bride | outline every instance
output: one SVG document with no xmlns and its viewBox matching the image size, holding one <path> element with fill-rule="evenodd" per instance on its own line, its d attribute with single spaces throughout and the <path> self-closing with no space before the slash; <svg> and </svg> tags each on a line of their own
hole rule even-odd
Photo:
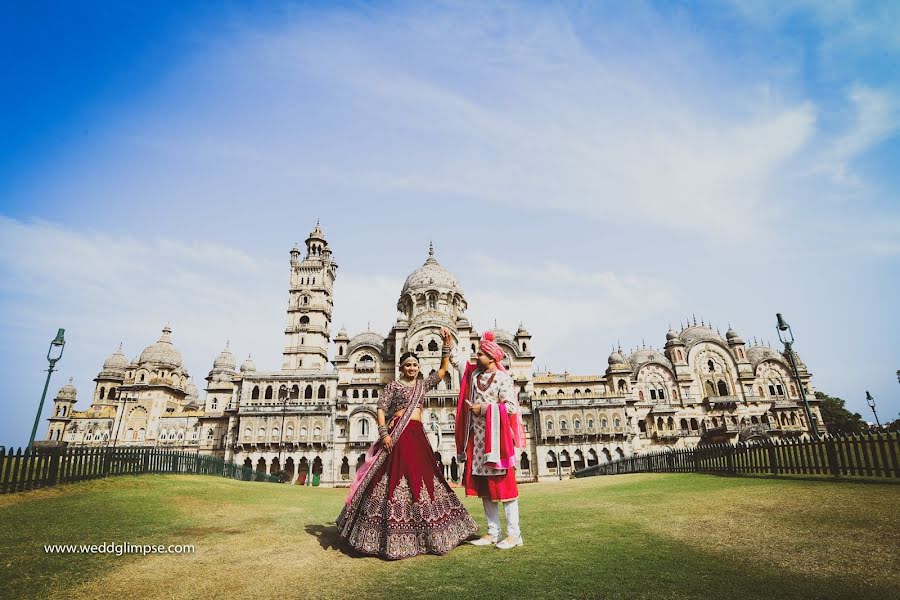
<svg viewBox="0 0 900 600">
<path fill-rule="evenodd" d="M 367 451 L 365 463 L 359 468 L 337 522 L 341 543 L 361 553 L 379 556 L 386 559 L 401 559 L 427 553 L 443 555 L 477 531 L 477 525 L 448 484 L 434 458 L 434 454 L 421 422 L 421 406 L 425 393 L 435 388 L 448 371 L 452 346 L 452 337 L 449 330 L 441 327 L 443 342 L 441 368 L 424 379 L 419 378 L 419 363 L 417 355 L 408 351 L 400 357 L 400 377 L 387 385 L 378 403 L 379 440 Z"/>
</svg>

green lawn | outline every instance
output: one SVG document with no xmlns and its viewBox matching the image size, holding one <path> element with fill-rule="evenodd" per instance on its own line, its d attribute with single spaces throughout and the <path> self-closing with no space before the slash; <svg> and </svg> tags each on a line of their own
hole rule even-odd
<svg viewBox="0 0 900 600">
<path fill-rule="evenodd" d="M 121 476 L 0 497 L 0 595 L 9 597 L 140 598 L 256 597 L 379 598 L 463 597 L 468 598 L 897 598 L 900 584 L 900 485 L 718 477 L 692 474 L 644 474 L 593 478 L 522 486 L 520 505 L 525 546 L 511 551 L 461 546 L 444 557 L 422 557 L 396 562 L 346 556 L 336 548 L 334 521 L 347 491 L 229 480 L 210 476 L 169 475 Z M 127 556 L 44 553 L 44 543 L 124 543 L 195 544 L 195 554 Z M 484 530 L 480 500 L 466 498 L 466 505 Z"/>
</svg>

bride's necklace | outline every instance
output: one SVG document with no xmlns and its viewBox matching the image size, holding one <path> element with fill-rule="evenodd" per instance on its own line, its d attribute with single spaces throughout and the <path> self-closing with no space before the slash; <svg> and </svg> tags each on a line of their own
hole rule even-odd
<svg viewBox="0 0 900 600">
<path fill-rule="evenodd" d="M 416 383 L 416 379 L 414 379 L 409 383 L 408 383 L 402 378 L 398 380 L 401 385 L 406 388 L 411 388 L 415 387 Z"/>
</svg>

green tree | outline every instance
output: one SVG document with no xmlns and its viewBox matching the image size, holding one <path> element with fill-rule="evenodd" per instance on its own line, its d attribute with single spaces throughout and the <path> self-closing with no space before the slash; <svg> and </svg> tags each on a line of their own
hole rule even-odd
<svg viewBox="0 0 900 600">
<path fill-rule="evenodd" d="M 869 429 L 862 416 L 858 413 L 852 413 L 845 408 L 845 401 L 839 398 L 830 396 L 820 391 L 815 391 L 815 397 L 820 401 L 819 405 L 823 420 L 829 433 L 859 434 Z"/>
</svg>

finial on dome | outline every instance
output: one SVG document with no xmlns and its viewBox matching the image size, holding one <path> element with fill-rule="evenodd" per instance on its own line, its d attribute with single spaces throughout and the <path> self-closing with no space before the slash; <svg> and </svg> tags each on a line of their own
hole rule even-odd
<svg viewBox="0 0 900 600">
<path fill-rule="evenodd" d="M 497 324 L 497 320 L 498 319 L 494 318 L 494 329 L 497 329 L 498 328 Z"/>
<path fill-rule="evenodd" d="M 75 378 L 71 377 L 69 379 L 69 384 L 73 384 L 74 379 Z"/>
<path fill-rule="evenodd" d="M 429 257 L 433 257 L 434 256 L 434 252 L 433 241 L 430 241 L 429 244 Z"/>
<path fill-rule="evenodd" d="M 695 314 L 693 313 L 692 312 L 693 321 L 693 325 L 695 326 L 697 325 L 696 318 Z"/>
</svg>

